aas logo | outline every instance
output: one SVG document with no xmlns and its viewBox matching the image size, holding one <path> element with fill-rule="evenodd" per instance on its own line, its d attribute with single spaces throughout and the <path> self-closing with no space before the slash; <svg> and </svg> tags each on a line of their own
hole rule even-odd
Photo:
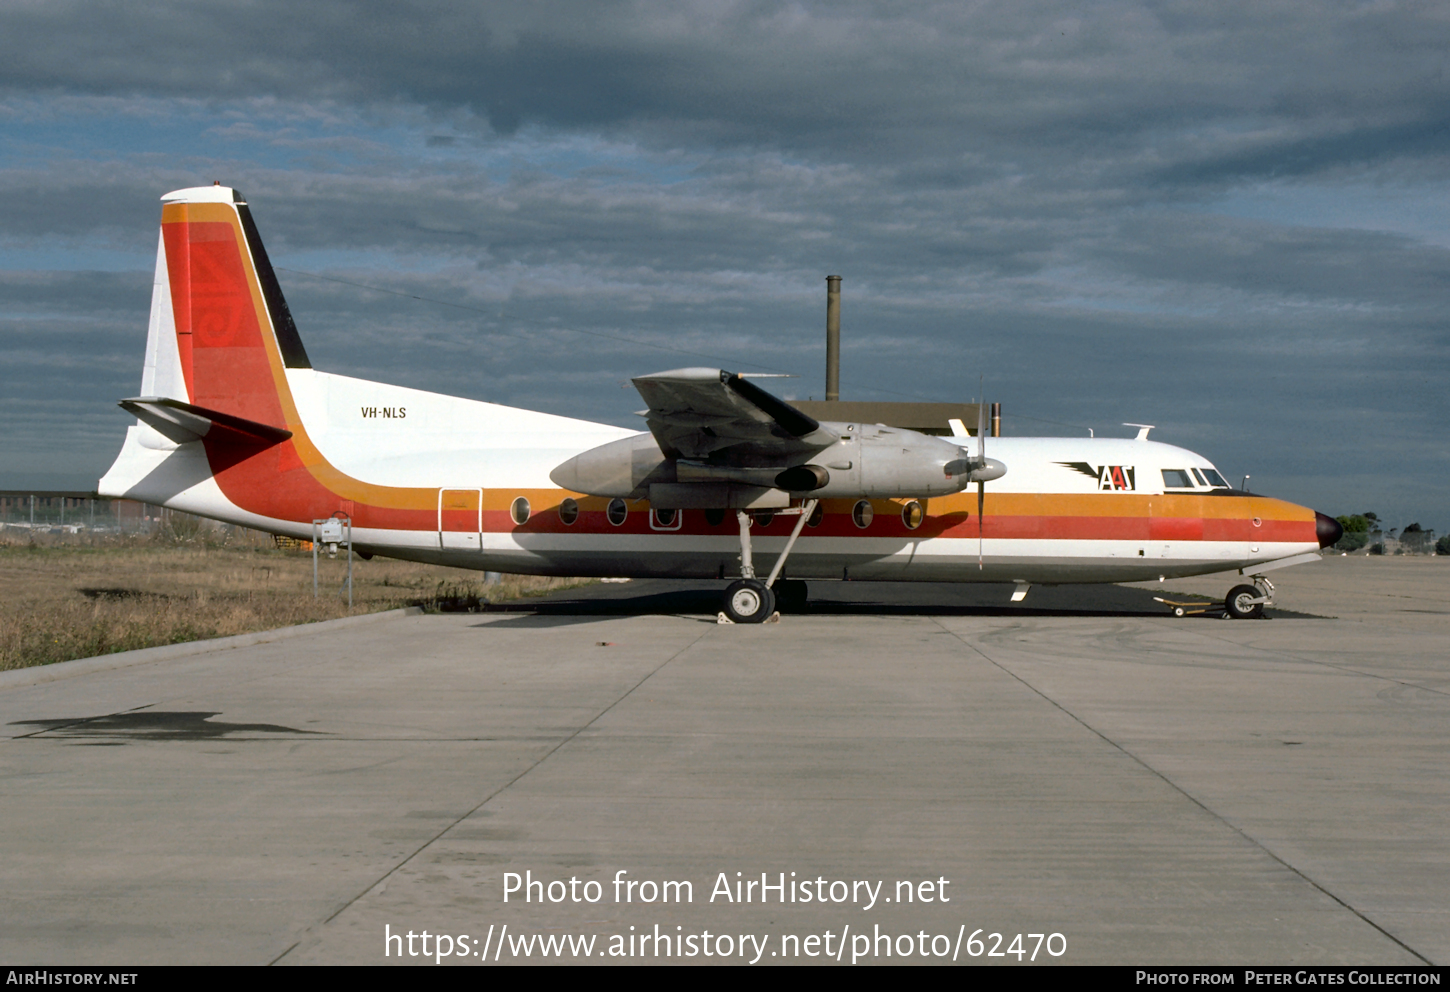
<svg viewBox="0 0 1450 992">
<path fill-rule="evenodd" d="M 1135 466 L 1110 465 L 1094 466 L 1085 462 L 1058 462 L 1058 464 L 1095 479 L 1098 484 L 1097 488 L 1102 491 L 1135 491 Z"/>
</svg>

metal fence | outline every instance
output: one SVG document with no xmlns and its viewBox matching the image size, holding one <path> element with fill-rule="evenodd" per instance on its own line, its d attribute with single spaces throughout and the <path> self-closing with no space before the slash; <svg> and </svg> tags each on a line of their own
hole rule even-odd
<svg viewBox="0 0 1450 992">
<path fill-rule="evenodd" d="M 52 491 L 13 491 L 0 491 L 0 531 L 12 536 L 37 535 L 141 535 L 169 531 L 179 534 L 192 533 L 211 527 L 225 527 L 192 515 L 132 500 L 100 498 L 91 493 Z"/>
<path fill-rule="evenodd" d="M 1346 532 L 1338 543 L 1334 546 L 1334 550 L 1373 555 L 1430 555 L 1447 553 L 1437 547 L 1437 537 L 1433 530 L 1401 532 L 1393 529 L 1388 531 L 1376 530 L 1365 532 Z"/>
</svg>

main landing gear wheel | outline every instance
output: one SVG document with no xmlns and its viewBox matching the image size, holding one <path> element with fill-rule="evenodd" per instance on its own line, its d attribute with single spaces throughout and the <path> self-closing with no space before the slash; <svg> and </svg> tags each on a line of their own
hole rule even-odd
<svg viewBox="0 0 1450 992">
<path fill-rule="evenodd" d="M 1256 619 L 1262 617 L 1264 610 L 1263 595 L 1259 589 L 1254 586 L 1245 584 L 1233 587 L 1229 592 L 1225 601 L 1225 610 L 1227 615 L 1236 619 Z"/>
<path fill-rule="evenodd" d="M 768 619 L 775 610 L 775 597 L 771 590 L 762 582 L 755 579 L 741 579 L 731 584 L 726 590 L 724 608 L 724 612 L 729 619 L 737 624 L 761 623 Z"/>
</svg>

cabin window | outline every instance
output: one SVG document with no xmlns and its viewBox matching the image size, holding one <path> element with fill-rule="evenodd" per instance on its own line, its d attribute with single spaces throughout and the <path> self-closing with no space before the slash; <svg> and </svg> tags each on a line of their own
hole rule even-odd
<svg viewBox="0 0 1450 992">
<path fill-rule="evenodd" d="M 1212 468 L 1205 468 L 1202 471 L 1209 484 L 1216 488 L 1229 488 L 1228 484 L 1218 472 Z"/>
<path fill-rule="evenodd" d="M 752 515 L 756 526 L 763 528 L 769 526 L 775 517 L 775 510 L 771 509 L 763 509 L 754 511 Z"/>
<path fill-rule="evenodd" d="M 608 521 L 614 526 L 620 526 L 624 524 L 626 520 L 628 512 L 628 508 L 626 502 L 620 498 L 616 498 L 611 500 L 607 507 L 606 513 Z"/>
<path fill-rule="evenodd" d="M 577 520 L 579 513 L 578 503 L 572 498 L 565 498 L 559 506 L 558 511 L 561 522 L 568 526 L 573 525 Z"/>
<path fill-rule="evenodd" d="M 720 525 L 724 520 L 726 511 L 723 509 L 707 509 L 704 513 L 705 520 L 712 527 Z"/>
<path fill-rule="evenodd" d="M 652 509 L 652 528 L 670 530 L 675 529 L 680 510 L 671 508 Z"/>
<path fill-rule="evenodd" d="M 531 515 L 531 508 L 528 500 L 524 497 L 520 496 L 514 500 L 511 506 L 510 513 L 513 522 L 518 526 L 522 526 L 527 523 Z"/>
<path fill-rule="evenodd" d="M 1187 471 L 1179 469 L 1165 469 L 1161 471 L 1165 489 L 1173 489 L 1194 488 L 1194 482 Z"/>
<path fill-rule="evenodd" d="M 853 521 L 858 528 L 864 529 L 870 526 L 874 517 L 874 511 L 870 502 L 866 500 L 860 500 L 853 506 L 852 515 Z"/>
<path fill-rule="evenodd" d="M 912 500 L 902 507 L 901 515 L 903 523 L 908 530 L 914 530 L 920 527 L 925 517 L 925 511 L 920 501 Z"/>
<path fill-rule="evenodd" d="M 823 520 L 824 514 L 824 503 L 818 500 L 807 521 L 807 526 L 814 528 L 819 526 Z"/>
</svg>

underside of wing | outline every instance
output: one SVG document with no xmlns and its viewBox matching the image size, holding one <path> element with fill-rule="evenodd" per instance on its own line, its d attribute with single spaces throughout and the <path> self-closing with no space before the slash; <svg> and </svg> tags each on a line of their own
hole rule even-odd
<svg viewBox="0 0 1450 992">
<path fill-rule="evenodd" d="M 834 437 L 821 430 L 818 422 L 735 373 L 714 369 L 690 368 L 637 377 L 631 380 L 649 407 L 644 413 L 649 429 L 665 456 L 703 459 L 728 448 L 741 447 L 757 458 L 775 455 L 782 458 L 818 451 L 834 442 Z"/>
</svg>

